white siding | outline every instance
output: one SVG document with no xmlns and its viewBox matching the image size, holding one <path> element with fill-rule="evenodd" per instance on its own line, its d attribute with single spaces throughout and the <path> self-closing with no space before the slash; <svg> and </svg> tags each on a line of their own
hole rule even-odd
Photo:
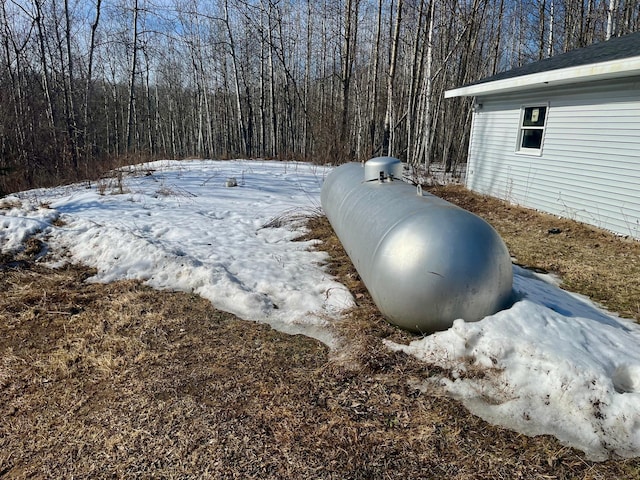
<svg viewBox="0 0 640 480">
<path fill-rule="evenodd" d="M 640 78 L 622 82 L 605 82 L 586 88 L 559 89 L 511 96 L 477 98 L 482 107 L 474 113 L 466 179 L 467 187 L 474 191 L 504 199 L 510 202 L 581 221 L 622 234 L 640 238 Z M 521 106 L 525 105 L 548 104 L 547 120 L 541 156 L 516 153 Z"/>
</svg>

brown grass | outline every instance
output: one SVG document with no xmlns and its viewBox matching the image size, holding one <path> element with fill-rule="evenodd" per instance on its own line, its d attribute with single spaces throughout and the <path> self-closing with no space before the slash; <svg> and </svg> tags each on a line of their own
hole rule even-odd
<svg viewBox="0 0 640 480">
<path fill-rule="evenodd" d="M 473 194 L 461 186 L 435 187 L 431 192 L 484 218 L 500 233 L 517 263 L 530 267 L 556 273 L 561 277 L 564 288 L 587 296 L 622 316 L 640 321 L 640 242 L 620 237 L 588 225 L 523 208 L 489 197 Z"/>
<path fill-rule="evenodd" d="M 389 352 L 381 343 L 382 337 L 405 342 L 414 337 L 389 325 L 381 318 L 323 216 L 310 219 L 311 233 L 331 255 L 329 269 L 350 287 L 359 305 L 336 327 L 348 348 L 335 354 L 313 339 L 282 334 L 264 325 L 246 322 L 214 309 L 210 303 L 191 294 L 154 291 L 134 281 L 104 285 L 84 282 L 93 272 L 77 265 L 53 271 L 37 265 L 25 253 L 20 261 L 0 265 L 0 478 L 128 478 L 407 479 L 448 478 L 461 479 L 640 478 L 640 461 L 614 459 L 601 463 L 588 462 L 583 455 L 548 437 L 531 438 L 489 425 L 435 388 L 425 393 L 415 386 L 433 376 L 447 374 L 400 353 Z"/>
</svg>

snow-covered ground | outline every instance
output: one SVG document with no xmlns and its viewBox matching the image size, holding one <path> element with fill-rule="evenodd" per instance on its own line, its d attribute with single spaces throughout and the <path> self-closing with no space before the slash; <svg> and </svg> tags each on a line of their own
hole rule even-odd
<svg viewBox="0 0 640 480">
<path fill-rule="evenodd" d="M 99 269 L 92 281 L 107 282 L 119 279 L 139 279 L 156 288 L 193 292 L 211 301 L 216 307 L 245 319 L 267 322 L 276 328 L 291 333 L 304 333 L 331 344 L 333 340 L 324 325 L 354 303 L 346 288 L 328 276 L 322 266 L 327 254 L 313 250 L 311 242 L 292 242 L 301 234 L 299 216 L 319 211 L 319 193 L 327 168 L 289 162 L 197 161 L 162 161 L 138 166 L 123 175 L 122 182 L 116 178 L 105 180 L 89 188 L 85 185 L 29 191 L 18 195 L 22 207 L 0 212 L 0 244 L 3 250 L 14 248 L 29 234 L 39 229 L 53 253 L 66 252 L 76 261 Z M 238 187 L 225 187 L 229 178 L 235 178 Z M 46 224 L 59 216 L 61 226 Z M 17 198 L 8 197 L 4 203 L 16 203 Z"/>
<path fill-rule="evenodd" d="M 190 291 L 209 299 L 216 307 L 247 319 L 266 322 L 283 331 L 310 335 L 338 348 L 327 326 L 354 303 L 346 288 L 327 275 L 323 265 L 327 256 L 313 250 L 313 242 L 293 242 L 303 229 L 299 215 L 318 211 L 320 188 L 328 169 L 307 164 L 280 162 L 194 160 L 153 162 L 124 173 L 122 180 L 110 179 L 96 185 L 79 184 L 63 188 L 34 190 L 0 199 L 0 249 L 4 252 L 15 250 L 32 234 L 48 243 L 50 264 L 71 260 L 95 267 L 98 273 L 92 280 L 106 282 L 118 279 L 140 279 L 157 288 Z M 471 324 L 458 319 L 450 329 L 403 345 L 388 342 L 388 347 L 445 367 L 452 374 L 436 380 L 475 413 L 489 421 L 530 435 L 553 434 L 564 443 L 585 451 L 593 459 L 604 459 L 611 453 L 628 457 L 640 456 L 640 326 L 603 311 L 584 298 L 561 290 L 552 280 L 514 266 L 514 288 L 519 299 L 511 308 Z M 231 176 L 239 182 L 237 187 L 224 186 Z M 418 388 L 434 388 L 428 382 Z"/>
</svg>

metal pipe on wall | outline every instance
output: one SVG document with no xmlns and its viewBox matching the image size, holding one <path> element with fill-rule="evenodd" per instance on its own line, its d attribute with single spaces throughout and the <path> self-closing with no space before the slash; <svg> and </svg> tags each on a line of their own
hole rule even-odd
<svg viewBox="0 0 640 480">
<path fill-rule="evenodd" d="M 494 229 L 481 218 L 448 202 L 401 181 L 402 164 L 393 157 L 379 157 L 368 161 L 365 165 L 351 163 L 335 168 L 326 178 L 321 191 L 322 206 L 333 228 L 380 311 L 389 322 L 405 329 L 426 334 L 449 328 L 455 320 L 477 321 L 504 308 L 510 302 L 513 278 L 511 260 L 507 247 Z"/>
</svg>

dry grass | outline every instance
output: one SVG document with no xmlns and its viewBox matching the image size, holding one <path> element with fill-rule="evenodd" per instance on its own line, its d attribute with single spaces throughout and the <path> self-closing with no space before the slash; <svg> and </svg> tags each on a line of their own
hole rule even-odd
<svg viewBox="0 0 640 480">
<path fill-rule="evenodd" d="M 16 200 L 5 198 L 0 198 L 0 210 L 9 210 L 14 208 L 18 208 L 20 206 L 20 202 Z"/>
<path fill-rule="evenodd" d="M 503 238 L 516 262 L 526 266 L 557 273 L 563 281 L 563 288 L 586 295 L 622 316 L 640 321 L 640 242 L 619 237 L 608 232 L 584 224 L 523 208 L 489 197 L 474 194 L 459 186 L 435 187 L 431 192 L 484 218 L 493 225 Z"/>
<path fill-rule="evenodd" d="M 333 258 L 328 268 L 352 289 L 359 305 L 337 328 L 349 346 L 347 353 L 333 354 L 317 341 L 301 336 L 289 336 L 216 310 L 209 302 L 189 294 L 154 291 L 135 282 L 118 282 L 106 285 L 83 282 L 92 272 L 82 266 L 51 270 L 35 265 L 25 253 L 21 262 L 6 263 L 0 277 L 0 478 L 130 478 L 405 479 L 450 478 L 459 479 L 640 478 L 640 461 L 615 459 L 601 463 L 588 462 L 583 455 L 548 437 L 530 438 L 486 424 L 436 389 L 425 393 L 412 386 L 434 375 L 447 374 L 399 353 L 389 352 L 381 343 L 382 337 L 404 342 L 414 337 L 387 324 L 378 313 L 325 219 L 317 216 L 310 221 L 311 237 L 320 239 Z"/>
</svg>

